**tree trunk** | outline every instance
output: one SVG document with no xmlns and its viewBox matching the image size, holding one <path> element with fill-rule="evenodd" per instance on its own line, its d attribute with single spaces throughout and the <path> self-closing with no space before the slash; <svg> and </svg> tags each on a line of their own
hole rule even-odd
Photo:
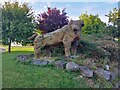
<svg viewBox="0 0 120 90">
<path fill-rule="evenodd" d="M 11 52 L 11 35 L 9 35 L 8 40 L 9 44 L 8 48 L 8 52 Z M 10 20 L 9 22 L 9 26 L 8 24 L 9 31 L 11 31 L 10 24 L 11 26 Z"/>
<path fill-rule="evenodd" d="M 9 38 L 10 40 L 9 41 L 8 52 L 11 52 L 11 38 Z"/>
</svg>

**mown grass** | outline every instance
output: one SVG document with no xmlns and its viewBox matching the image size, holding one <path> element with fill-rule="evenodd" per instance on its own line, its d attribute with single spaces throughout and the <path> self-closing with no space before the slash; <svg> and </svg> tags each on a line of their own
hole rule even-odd
<svg viewBox="0 0 120 90">
<path fill-rule="evenodd" d="M 2 54 L 0 52 L 0 89 L 2 89 Z"/>
<path fill-rule="evenodd" d="M 89 88 L 89 87 L 86 82 L 84 78 L 78 79 L 80 80 L 75 79 L 75 75 L 70 72 L 67 72 L 63 70 L 58 69 L 54 67 L 50 66 L 43 67 L 31 65 L 26 65 L 18 63 L 17 60 L 15 60 L 16 57 L 21 54 L 29 54 L 33 53 L 33 48 L 29 47 L 30 48 L 24 47 L 13 47 L 11 53 L 6 52 L 2 54 L 2 87 L 5 88 Z"/>
<path fill-rule="evenodd" d="M 34 51 L 34 50 L 33 46 L 12 46 L 11 49 L 11 51 Z M 2 45 L 0 46 L 6 49 L 6 51 L 8 51 L 8 46 L 6 45 Z"/>
</svg>

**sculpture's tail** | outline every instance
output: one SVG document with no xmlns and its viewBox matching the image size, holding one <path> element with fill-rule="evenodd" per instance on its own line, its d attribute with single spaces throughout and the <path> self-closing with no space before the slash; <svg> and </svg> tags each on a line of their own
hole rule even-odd
<svg viewBox="0 0 120 90">
<path fill-rule="evenodd" d="M 30 37 L 28 39 L 30 40 L 34 38 L 39 34 L 36 33 L 34 34 Z"/>
</svg>

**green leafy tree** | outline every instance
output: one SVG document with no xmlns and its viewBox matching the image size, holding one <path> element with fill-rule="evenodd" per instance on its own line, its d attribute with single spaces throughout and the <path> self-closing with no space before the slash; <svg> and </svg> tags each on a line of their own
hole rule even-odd
<svg viewBox="0 0 120 90">
<path fill-rule="evenodd" d="M 79 18 L 83 20 L 85 25 L 82 30 L 83 34 L 90 34 L 97 33 L 101 33 L 105 31 L 105 26 L 107 25 L 103 22 L 101 20 L 98 15 L 91 15 L 93 14 L 88 15 L 87 12 L 82 14 L 81 14 Z"/>
<path fill-rule="evenodd" d="M 5 2 L 3 6 L 2 7 L 2 36 L 3 44 L 7 44 L 9 45 L 8 52 L 12 51 L 11 50 L 11 42 L 15 42 L 25 44 L 26 42 L 27 44 L 29 40 L 27 40 L 28 37 L 32 35 L 33 29 L 34 31 L 33 18 L 34 18 L 32 10 L 28 5 L 27 3 L 24 3 L 20 5 L 18 2 L 11 3 L 9 2 Z"/>
<path fill-rule="evenodd" d="M 104 15 L 107 16 L 109 19 L 108 23 L 112 23 L 114 26 L 117 25 L 118 25 L 118 17 L 120 17 L 120 9 L 114 8 L 113 9 L 111 12 L 110 10 L 108 15 Z"/>
<path fill-rule="evenodd" d="M 119 9 L 115 8 L 113 8 L 113 10 L 109 12 L 109 14 L 104 16 L 108 17 L 109 21 L 108 23 L 111 24 L 109 23 L 113 24 L 108 26 L 109 32 L 111 32 L 112 36 L 115 37 L 120 37 L 120 31 L 117 29 L 120 28 L 120 7 Z M 111 30 L 111 28 L 112 28 L 112 29 Z"/>
</svg>

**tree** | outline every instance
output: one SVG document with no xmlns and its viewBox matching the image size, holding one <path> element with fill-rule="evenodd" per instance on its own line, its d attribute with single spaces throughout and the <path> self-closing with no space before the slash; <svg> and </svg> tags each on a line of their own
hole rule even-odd
<svg viewBox="0 0 120 90">
<path fill-rule="evenodd" d="M 79 18 L 83 20 L 85 25 L 82 30 L 83 34 L 88 34 L 99 33 L 104 32 L 104 28 L 105 29 L 104 27 L 107 25 L 103 22 L 102 22 L 98 15 L 91 15 L 93 14 L 88 15 L 87 12 L 82 14 L 81 14 Z"/>
<path fill-rule="evenodd" d="M 108 13 L 110 14 L 106 15 L 105 16 L 109 18 L 108 24 L 109 23 L 113 24 L 108 26 L 108 27 L 113 37 L 120 37 L 120 31 L 117 29 L 120 28 L 120 7 L 119 9 L 115 8 L 113 8 L 113 10 Z M 112 28 L 112 29 L 111 30 L 111 28 Z"/>
<path fill-rule="evenodd" d="M 120 17 L 120 9 L 114 8 L 113 9 L 111 12 L 110 10 L 108 15 L 104 15 L 107 16 L 109 19 L 108 23 L 112 23 L 114 26 L 117 25 L 118 25 L 118 20 L 119 18 L 117 17 Z"/>
<path fill-rule="evenodd" d="M 38 19 L 38 29 L 43 31 L 45 33 L 51 32 L 56 30 L 67 24 L 68 24 L 68 20 L 66 14 L 68 13 L 66 13 L 64 8 L 61 13 L 60 10 L 56 8 L 51 9 L 49 6 L 47 11 L 48 12 L 46 12 L 39 14 Z"/>
<path fill-rule="evenodd" d="M 26 3 L 21 4 L 21 5 L 17 2 L 12 3 L 8 2 L 5 2 L 3 6 L 2 7 L 2 36 L 3 44 L 7 43 L 9 46 L 8 52 L 12 51 L 11 50 L 11 42 L 23 43 L 27 43 L 27 41 L 28 43 L 27 38 L 32 35 L 32 32 L 34 28 L 34 26 L 32 22 L 33 18 L 34 18 L 33 16 L 33 12 L 30 10 L 32 10 L 29 6 L 28 8 L 28 4 Z"/>
</svg>

